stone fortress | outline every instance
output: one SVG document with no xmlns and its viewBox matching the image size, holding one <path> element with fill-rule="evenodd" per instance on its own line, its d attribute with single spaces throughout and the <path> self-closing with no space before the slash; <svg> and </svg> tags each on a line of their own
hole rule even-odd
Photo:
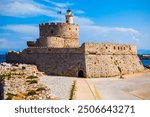
<svg viewBox="0 0 150 117">
<path fill-rule="evenodd" d="M 76 77 L 86 77 L 90 78 L 99 77 L 107 77 L 133 73 L 140 72 L 144 70 L 143 66 L 137 55 L 137 51 L 136 46 L 132 45 L 123 44 L 101 43 L 83 43 L 79 48 L 79 29 L 78 25 L 73 23 L 73 14 L 71 10 L 67 10 L 66 17 L 66 23 L 43 23 L 39 25 L 40 35 L 39 39 L 35 41 L 28 41 L 27 43 L 28 47 L 21 52 L 16 52 L 14 51 L 8 52 L 6 58 L 7 62 L 14 63 L 20 63 L 33 64 L 37 65 L 38 69 L 44 72 L 49 75 L 56 75 Z"/>
</svg>

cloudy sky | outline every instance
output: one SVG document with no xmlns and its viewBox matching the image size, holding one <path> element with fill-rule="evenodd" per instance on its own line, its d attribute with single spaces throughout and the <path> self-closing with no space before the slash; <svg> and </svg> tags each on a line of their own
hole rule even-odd
<svg viewBox="0 0 150 117">
<path fill-rule="evenodd" d="M 80 45 L 84 42 L 107 42 L 118 43 L 133 44 L 137 45 L 138 49 L 145 49 L 150 50 L 150 0 L 0 0 L 0 53 L 3 53 L 9 50 L 15 50 L 19 51 L 26 47 L 26 41 L 31 40 L 36 40 L 39 35 L 38 25 L 43 22 L 51 22 L 58 21 L 64 22 L 65 20 L 64 14 L 67 8 L 71 9 L 74 13 L 74 22 L 79 24 L 80 28 Z M 62 11 L 62 14 L 58 14 L 57 11 Z"/>
</svg>

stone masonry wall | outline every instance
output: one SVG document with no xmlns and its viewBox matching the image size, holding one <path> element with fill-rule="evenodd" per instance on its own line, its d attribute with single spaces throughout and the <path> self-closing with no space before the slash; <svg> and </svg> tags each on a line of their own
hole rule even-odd
<svg viewBox="0 0 150 117">
<path fill-rule="evenodd" d="M 43 39 L 43 41 L 48 37 L 57 37 L 64 38 L 65 40 L 65 47 L 68 48 L 77 48 L 79 46 L 78 43 L 78 36 L 79 36 L 78 32 L 79 28 L 78 30 L 78 25 L 74 24 L 62 23 L 47 23 L 39 25 L 40 31 L 40 38 L 41 42 Z"/>
<path fill-rule="evenodd" d="M 143 71 L 144 68 L 143 67 L 137 55 L 96 55 L 88 54 L 90 55 L 85 55 L 86 67 L 86 72 L 87 77 L 104 77 L 117 76 L 123 74 L 129 74 Z"/>
<path fill-rule="evenodd" d="M 121 55 L 125 55 L 123 54 L 130 55 L 137 54 L 137 51 L 136 46 L 127 44 L 120 44 L 104 43 L 85 43 L 81 46 L 84 46 L 85 50 L 85 54 L 89 54 L 104 55 L 119 55 L 117 54 Z"/>
<path fill-rule="evenodd" d="M 82 45 L 85 49 L 85 60 L 87 77 L 105 77 L 116 76 L 122 74 L 128 74 L 132 73 L 139 72 L 143 71 L 144 69 L 143 65 L 142 65 L 140 60 L 137 55 L 136 48 L 136 46 L 132 45 L 121 44 L 103 43 L 86 43 Z"/>
<path fill-rule="evenodd" d="M 84 77 L 107 77 L 114 76 L 122 74 L 128 74 L 138 72 L 140 72 L 144 70 L 144 68 L 139 59 L 136 53 L 136 47 L 131 45 L 117 44 L 112 44 L 104 43 L 106 44 L 100 43 L 101 44 L 95 43 L 85 43 L 79 48 L 43 48 L 45 47 L 37 48 L 39 47 L 28 48 L 24 50 L 20 53 L 9 53 L 7 56 L 7 61 L 13 62 L 18 62 L 33 64 L 37 65 L 39 69 L 47 74 L 54 75 L 74 76 L 78 76 L 79 71 L 82 70 L 84 74 Z M 9 58 L 13 58 L 11 57 L 16 56 L 16 59 L 13 61 Z"/>
<path fill-rule="evenodd" d="M 54 48 L 64 48 L 65 44 L 64 46 L 64 38 L 56 37 L 48 37 L 45 39 L 38 40 L 40 41 L 40 46 L 45 47 L 51 48 L 49 47 Z"/>
<path fill-rule="evenodd" d="M 37 65 L 37 66 L 39 70 L 44 72 L 49 75 L 53 75 L 70 76 L 78 76 L 78 71 L 82 70 L 85 74 L 86 73 L 85 68 L 85 57 L 83 52 L 83 48 L 48 48 L 28 48 L 23 51 L 20 56 L 21 56 L 20 61 L 22 63 L 33 64 Z"/>
</svg>

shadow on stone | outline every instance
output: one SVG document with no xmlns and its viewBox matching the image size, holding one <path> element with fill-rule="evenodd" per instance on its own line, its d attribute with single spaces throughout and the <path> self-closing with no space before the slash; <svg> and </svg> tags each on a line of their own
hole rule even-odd
<svg viewBox="0 0 150 117">
<path fill-rule="evenodd" d="M 4 98 L 4 80 L 0 80 L 0 100 L 3 100 Z"/>
</svg>

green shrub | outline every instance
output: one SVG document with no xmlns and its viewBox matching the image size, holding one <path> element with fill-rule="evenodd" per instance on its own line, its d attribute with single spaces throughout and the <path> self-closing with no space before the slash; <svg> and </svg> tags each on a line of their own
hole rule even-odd
<svg viewBox="0 0 150 117">
<path fill-rule="evenodd" d="M 25 79 L 35 79 L 39 77 L 36 76 L 29 76 Z"/>
<path fill-rule="evenodd" d="M 10 70 L 12 71 L 18 71 L 14 68 L 12 69 Z"/>
<path fill-rule="evenodd" d="M 0 75 L 0 81 L 2 81 L 5 77 L 5 75 Z"/>
<path fill-rule="evenodd" d="M 27 68 L 24 66 L 22 66 L 22 70 L 25 70 Z"/>
<path fill-rule="evenodd" d="M 122 70 L 121 69 L 118 65 L 118 69 L 121 74 Z"/>
<path fill-rule="evenodd" d="M 5 99 L 8 100 L 12 100 L 13 97 L 18 95 L 12 93 L 8 93 L 5 95 L 9 96 Z"/>
<path fill-rule="evenodd" d="M 7 79 L 11 78 L 11 73 L 6 74 L 0 75 L 0 81 L 1 81 L 5 78 L 9 78 Z"/>
<path fill-rule="evenodd" d="M 37 80 L 28 80 L 25 82 L 29 82 L 29 84 L 39 83 L 38 82 Z"/>
<path fill-rule="evenodd" d="M 37 91 L 42 91 L 46 89 L 44 87 L 40 87 L 35 90 Z"/>
<path fill-rule="evenodd" d="M 27 96 L 29 96 L 36 95 L 36 91 L 34 90 L 29 90 L 27 94 Z"/>
<path fill-rule="evenodd" d="M 70 95 L 69 100 L 75 99 L 74 98 L 76 87 L 76 82 L 77 84 L 76 80 L 74 80 L 70 93 Z"/>
</svg>

